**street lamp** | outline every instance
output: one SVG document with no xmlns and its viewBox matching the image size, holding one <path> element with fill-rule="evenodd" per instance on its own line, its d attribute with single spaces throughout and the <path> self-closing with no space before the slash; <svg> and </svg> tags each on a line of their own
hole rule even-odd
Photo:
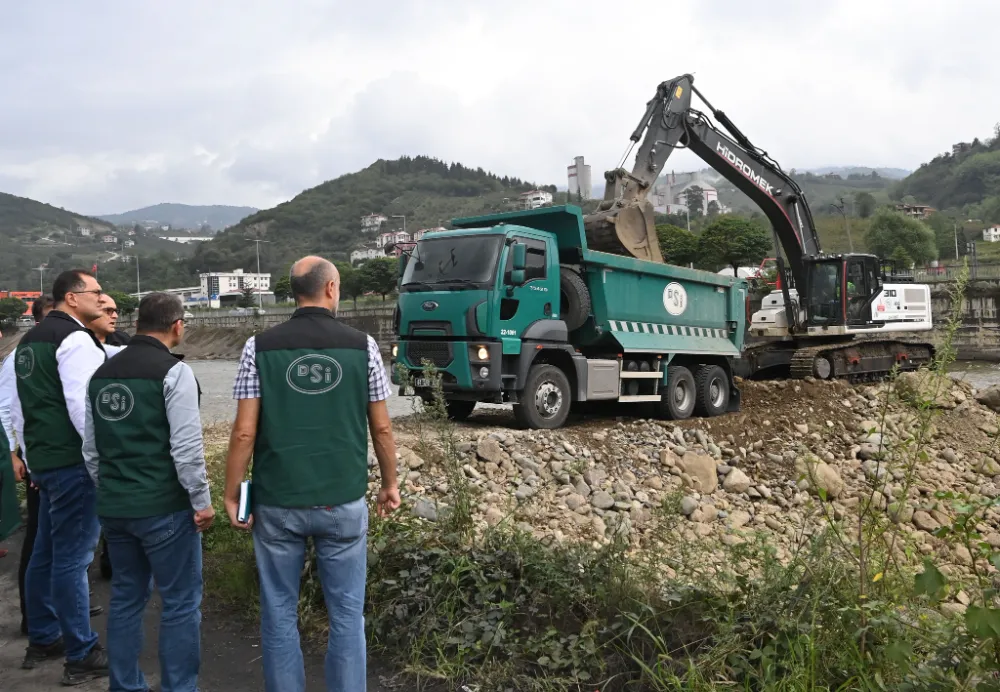
<svg viewBox="0 0 1000 692">
<path fill-rule="evenodd" d="M 262 310 L 261 283 L 260 261 L 259 250 L 259 244 L 262 242 L 266 243 L 271 242 L 258 239 L 248 238 L 244 238 L 250 241 L 256 243 L 257 263 L 257 280 L 256 278 L 258 301 L 258 309 Z"/>
<path fill-rule="evenodd" d="M 406 233 L 406 219 L 405 215 L 392 215 L 392 218 L 401 218 L 403 221 L 403 232 Z"/>
<path fill-rule="evenodd" d="M 43 277 L 44 273 L 48 268 L 42 263 L 39 267 L 34 269 L 35 271 L 39 271 L 40 275 L 39 279 L 40 281 L 40 293 L 44 294 L 43 281 Z"/>
</svg>

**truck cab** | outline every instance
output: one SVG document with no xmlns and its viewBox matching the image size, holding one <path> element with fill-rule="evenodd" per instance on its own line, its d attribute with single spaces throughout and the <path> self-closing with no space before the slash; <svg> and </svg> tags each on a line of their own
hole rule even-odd
<svg viewBox="0 0 1000 692">
<path fill-rule="evenodd" d="M 425 234 L 403 263 L 396 314 L 398 341 L 393 347 L 393 383 L 400 384 L 394 363 L 401 363 L 414 374 L 413 384 L 418 393 L 427 396 L 431 382 L 421 375 L 425 359 L 439 371 L 450 414 L 458 419 L 468 416 L 477 401 L 502 403 L 509 399 L 504 394 L 515 391 L 526 374 L 518 367 L 523 351 L 542 345 L 560 352 L 571 364 L 574 356 L 584 361 L 568 343 L 567 325 L 560 319 L 559 254 L 553 234 L 524 226 L 503 224 L 492 227 Z M 558 392 L 552 392 L 552 406 L 562 406 Z"/>
</svg>

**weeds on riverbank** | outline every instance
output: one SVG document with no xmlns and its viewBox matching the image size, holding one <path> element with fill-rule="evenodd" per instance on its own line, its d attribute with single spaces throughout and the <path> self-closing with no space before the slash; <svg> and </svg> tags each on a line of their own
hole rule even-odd
<svg viewBox="0 0 1000 692">
<path fill-rule="evenodd" d="M 932 499 L 954 519 L 934 535 L 963 545 L 972 558 L 972 582 L 959 583 L 957 572 L 931 558 L 918 566 L 916 549 L 900 526 L 919 468 L 926 463 L 936 415 L 935 397 L 949 390 L 947 367 L 954 357 L 951 341 L 959 322 L 955 312 L 921 390 L 903 392 L 894 379 L 887 388 L 875 423 L 886 431 L 889 401 L 906 396 L 913 412 L 905 436 L 879 438 L 879 452 L 869 470 L 870 486 L 857 511 L 837 520 L 820 488 L 815 489 L 818 523 L 799 534 L 789 557 L 780 561 L 771 545 L 748 529 L 743 543 L 725 547 L 722 564 L 702 546 L 679 540 L 670 519 L 680 523 L 679 498 L 667 498 L 660 512 L 660 549 L 635 551 L 619 533 L 600 549 L 586 543 L 542 544 L 507 518 L 492 527 L 477 526 L 472 511 L 478 502 L 466 476 L 440 389 L 414 416 L 422 457 L 447 470 L 448 506 L 439 508 L 436 524 L 411 516 L 406 505 L 389 520 L 371 516 L 366 621 L 371 650 L 395 662 L 407 677 L 403 688 L 537 691 L 688 690 L 984 690 L 1000 688 L 1000 613 L 989 565 L 1000 568 L 1000 555 L 980 537 L 982 519 L 998 505 L 995 500 L 940 493 Z M 220 526 L 205 537 L 208 587 L 254 614 L 258 600 L 250 537 Z M 300 613 L 304 628 L 321 636 L 327 616 L 311 559 L 304 572 Z M 942 614 L 941 602 L 962 587 L 971 592 L 965 613 Z M 221 464 L 212 462 L 213 488 L 221 518 Z M 964 280 L 958 281 L 952 303 L 960 309 Z"/>
</svg>

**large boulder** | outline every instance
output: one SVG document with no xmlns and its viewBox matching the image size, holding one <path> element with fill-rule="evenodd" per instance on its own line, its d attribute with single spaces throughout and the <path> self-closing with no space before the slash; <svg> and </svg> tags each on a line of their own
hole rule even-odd
<svg viewBox="0 0 1000 692">
<path fill-rule="evenodd" d="M 717 463 L 715 459 L 707 455 L 690 452 L 678 460 L 678 465 L 682 472 L 691 478 L 693 487 L 702 492 L 708 494 L 713 493 L 718 486 Z"/>
<path fill-rule="evenodd" d="M 950 377 L 944 374 L 940 375 L 927 370 L 921 370 L 914 372 L 900 373 L 895 382 L 896 391 L 902 399 L 915 406 L 928 406 L 934 408 L 953 409 L 957 405 L 951 393 L 954 382 Z"/>
<path fill-rule="evenodd" d="M 826 463 L 811 455 L 806 455 L 796 460 L 796 471 L 802 475 L 807 482 L 810 489 L 817 491 L 822 489 L 825 493 L 827 499 L 834 499 L 840 496 L 845 490 L 845 483 L 836 470 Z"/>
<path fill-rule="evenodd" d="M 976 400 L 985 406 L 996 412 L 1000 412 L 1000 385 L 993 385 L 977 393 Z"/>
</svg>

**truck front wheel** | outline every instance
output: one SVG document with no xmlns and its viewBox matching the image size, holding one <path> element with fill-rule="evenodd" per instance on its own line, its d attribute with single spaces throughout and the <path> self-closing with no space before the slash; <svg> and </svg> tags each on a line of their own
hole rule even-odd
<svg viewBox="0 0 1000 692">
<path fill-rule="evenodd" d="M 697 401 L 696 386 L 695 380 L 690 370 L 683 366 L 669 366 L 667 370 L 667 384 L 661 394 L 661 400 L 658 405 L 661 417 L 673 420 L 681 420 L 689 418 L 693 412 Z"/>
<path fill-rule="evenodd" d="M 519 426 L 534 429 L 554 429 L 563 425 L 569 413 L 571 394 L 570 385 L 567 377 L 558 367 L 548 364 L 534 364 L 529 370 L 525 385 L 514 407 L 514 414 Z"/>
</svg>

